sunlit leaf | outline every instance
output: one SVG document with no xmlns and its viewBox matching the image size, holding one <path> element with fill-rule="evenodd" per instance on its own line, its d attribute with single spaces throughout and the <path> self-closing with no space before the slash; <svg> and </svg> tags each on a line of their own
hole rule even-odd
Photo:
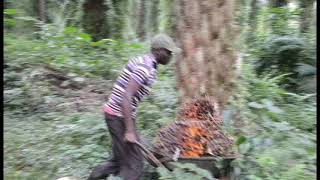
<svg viewBox="0 0 320 180">
<path fill-rule="evenodd" d="M 78 29 L 75 27 L 66 27 L 64 31 L 65 34 L 72 34 L 78 32 Z"/>
<path fill-rule="evenodd" d="M 91 41 L 92 39 L 90 35 L 85 33 L 80 33 L 79 36 L 80 37 L 85 40 L 87 41 Z"/>
<path fill-rule="evenodd" d="M 17 14 L 17 9 L 4 9 L 4 14 L 11 15 Z"/>
</svg>

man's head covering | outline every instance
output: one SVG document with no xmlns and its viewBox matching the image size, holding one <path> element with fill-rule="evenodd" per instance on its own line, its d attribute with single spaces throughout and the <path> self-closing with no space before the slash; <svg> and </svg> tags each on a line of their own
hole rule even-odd
<svg viewBox="0 0 320 180">
<path fill-rule="evenodd" d="M 177 47 L 172 39 L 172 38 L 165 34 L 159 34 L 155 36 L 154 36 L 151 41 L 151 48 L 164 48 L 174 53 L 177 53 L 181 51 L 181 49 Z"/>
</svg>

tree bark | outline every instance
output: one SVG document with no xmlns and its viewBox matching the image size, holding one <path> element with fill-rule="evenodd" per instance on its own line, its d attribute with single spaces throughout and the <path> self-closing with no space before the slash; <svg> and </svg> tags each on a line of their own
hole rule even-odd
<svg viewBox="0 0 320 180">
<path fill-rule="evenodd" d="M 315 0 L 301 0 L 300 3 L 300 8 L 304 9 L 303 10 L 302 13 L 300 17 L 300 32 L 302 33 L 306 33 L 309 29 L 312 22 L 313 9 Z"/>
<path fill-rule="evenodd" d="M 246 36 L 246 42 L 250 44 L 252 43 L 250 42 L 255 42 L 256 37 L 257 21 L 257 17 L 259 9 L 258 2 L 257 0 L 251 0 L 250 5 L 250 11 L 248 17 L 248 26 L 249 26 L 247 35 Z"/>
<path fill-rule="evenodd" d="M 145 20 L 146 22 L 145 17 L 146 19 L 145 14 L 146 10 L 145 7 L 146 3 L 145 0 L 140 0 L 140 2 L 138 6 L 139 9 L 137 10 L 139 11 L 138 20 L 137 33 L 138 37 L 142 40 L 144 40 L 146 35 L 145 28 Z"/>
<path fill-rule="evenodd" d="M 44 23 L 45 23 L 47 18 L 46 17 L 46 4 L 45 0 L 39 0 L 37 1 L 38 5 L 38 8 L 39 20 L 43 22 Z"/>
<path fill-rule="evenodd" d="M 234 35 L 232 31 L 234 7 L 234 0 L 207 0 L 199 1 L 177 0 L 177 13 L 178 20 L 177 35 L 179 40 L 179 44 L 182 49 L 182 54 L 177 57 L 176 63 L 178 88 L 182 94 L 180 101 L 183 102 L 196 97 L 204 95 L 208 95 L 214 97 L 222 107 L 226 104 L 231 93 L 234 76 L 235 54 L 231 45 Z"/>
<path fill-rule="evenodd" d="M 86 32 L 92 35 L 93 39 L 95 40 L 103 38 L 109 37 L 110 32 L 108 31 L 108 27 L 105 28 L 106 20 L 106 16 L 105 14 L 107 10 L 107 6 L 105 5 L 104 0 L 86 0 L 83 5 L 84 14 L 83 15 L 83 27 L 85 31 Z"/>
<path fill-rule="evenodd" d="M 151 4 L 150 23 L 151 21 L 150 26 L 152 28 L 151 30 L 151 34 L 156 34 L 158 32 L 159 22 L 158 18 L 159 14 L 159 0 L 154 0 L 150 2 L 153 4 Z"/>
</svg>

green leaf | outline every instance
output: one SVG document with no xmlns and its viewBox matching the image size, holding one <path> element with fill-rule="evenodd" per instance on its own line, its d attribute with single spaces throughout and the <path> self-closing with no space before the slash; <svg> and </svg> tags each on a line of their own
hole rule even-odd
<svg viewBox="0 0 320 180">
<path fill-rule="evenodd" d="M 4 23 L 7 25 L 12 26 L 16 25 L 16 21 L 14 19 L 10 19 L 6 18 L 5 20 L 4 18 Z"/>
<path fill-rule="evenodd" d="M 269 167 L 269 168 L 276 165 L 277 164 L 275 159 L 273 157 L 269 156 L 263 156 L 258 159 L 257 160 L 257 161 L 260 165 L 265 167 Z"/>
<path fill-rule="evenodd" d="M 103 39 L 99 41 L 104 42 L 109 42 L 116 43 L 118 41 L 111 39 Z"/>
<path fill-rule="evenodd" d="M 131 44 L 130 47 L 133 48 L 140 49 L 138 48 L 142 48 L 144 47 L 140 44 Z"/>
<path fill-rule="evenodd" d="M 72 34 L 78 32 L 78 29 L 74 27 L 66 27 L 64 31 L 65 34 Z"/>
<path fill-rule="evenodd" d="M 86 33 L 80 33 L 79 37 L 80 37 L 85 40 L 87 41 L 91 41 L 92 39 L 90 35 Z"/>
<path fill-rule="evenodd" d="M 238 138 L 236 142 L 236 145 L 239 145 L 246 142 L 246 137 L 244 136 L 242 136 Z"/>
<path fill-rule="evenodd" d="M 5 9 L 4 12 L 4 14 L 11 15 L 17 14 L 17 9 Z"/>
<path fill-rule="evenodd" d="M 104 45 L 104 42 L 102 41 L 98 41 L 96 42 L 91 42 L 91 46 L 100 46 Z"/>
</svg>

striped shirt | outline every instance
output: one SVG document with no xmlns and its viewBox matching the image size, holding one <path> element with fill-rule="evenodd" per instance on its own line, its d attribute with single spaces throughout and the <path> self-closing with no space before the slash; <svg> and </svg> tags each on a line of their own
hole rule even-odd
<svg viewBox="0 0 320 180">
<path fill-rule="evenodd" d="M 140 88 L 133 96 L 131 104 L 132 106 L 132 118 L 136 118 L 136 111 L 138 104 L 143 98 L 144 96 L 149 95 L 150 89 L 152 85 L 157 79 L 157 62 L 153 54 L 148 54 L 143 56 L 130 59 L 128 63 L 125 67 L 120 75 L 117 79 L 114 85 L 111 93 L 107 101 L 104 106 L 104 112 L 121 117 L 123 117 L 122 106 L 121 106 L 125 90 L 131 77 L 133 79 L 137 82 L 137 83 L 141 85 Z"/>
</svg>

